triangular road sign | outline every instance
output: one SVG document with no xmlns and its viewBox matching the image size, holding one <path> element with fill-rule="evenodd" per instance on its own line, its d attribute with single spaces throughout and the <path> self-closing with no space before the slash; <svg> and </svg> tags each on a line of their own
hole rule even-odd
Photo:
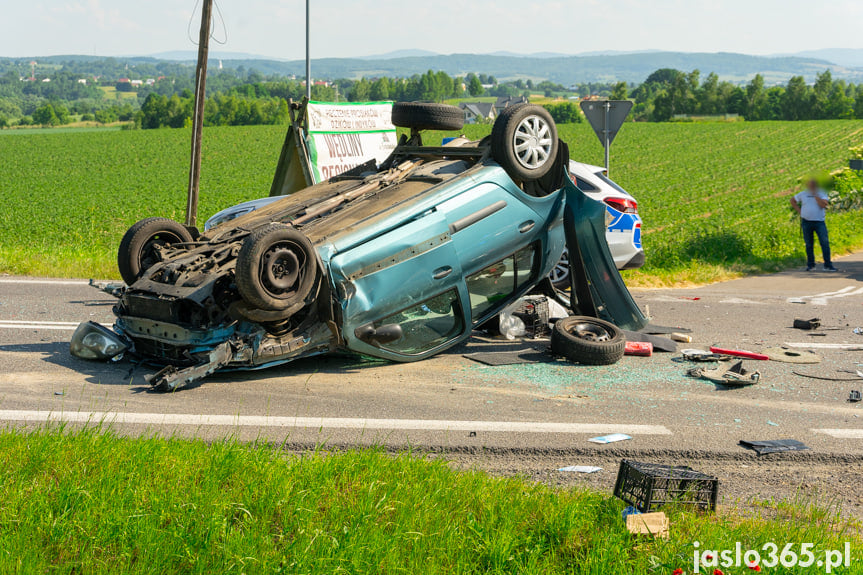
<svg viewBox="0 0 863 575">
<path fill-rule="evenodd" d="M 607 132 L 607 145 L 611 144 L 632 108 L 633 104 L 631 100 L 589 100 L 580 102 L 581 108 L 602 144 L 606 146 L 606 130 Z"/>
</svg>

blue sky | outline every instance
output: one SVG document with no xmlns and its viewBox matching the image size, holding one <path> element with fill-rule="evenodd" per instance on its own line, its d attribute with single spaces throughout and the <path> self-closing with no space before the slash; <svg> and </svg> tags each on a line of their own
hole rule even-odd
<svg viewBox="0 0 863 575">
<path fill-rule="evenodd" d="M 406 49 L 422 49 L 446 53 L 484 53 L 504 50 L 523 53 L 544 52 L 575 53 L 600 50 L 667 50 L 772 54 L 824 48 L 862 48 L 859 40 L 863 23 L 863 2 L 856 0 L 705 0 L 581 0 L 559 1 L 511 0 L 312 0 L 312 57 L 353 57 Z M 0 39 L 0 56 L 13 57 L 59 54 L 144 55 L 167 51 L 194 49 L 187 32 L 196 0 L 0 0 L 4 23 Z M 220 0 L 219 4 L 227 30 L 227 45 L 213 48 L 296 60 L 304 56 L 304 0 Z M 215 35 L 223 40 L 220 26 Z"/>
</svg>

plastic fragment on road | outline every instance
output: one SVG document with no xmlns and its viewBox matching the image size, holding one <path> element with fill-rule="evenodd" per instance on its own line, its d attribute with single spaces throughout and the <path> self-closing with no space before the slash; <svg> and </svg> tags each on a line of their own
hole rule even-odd
<svg viewBox="0 0 863 575">
<path fill-rule="evenodd" d="M 849 399 L 847 401 L 851 403 L 857 403 L 863 401 L 863 394 L 858 390 L 852 390 L 849 395 Z"/>
<path fill-rule="evenodd" d="M 674 341 L 684 343 L 692 343 L 692 336 L 682 333 L 674 332 L 676 333 L 671 333 L 669 337 Z"/>
<path fill-rule="evenodd" d="M 745 448 L 753 450 L 759 455 L 774 453 L 796 451 L 809 450 L 810 448 L 798 440 L 790 439 L 784 439 L 780 440 L 756 440 L 754 441 L 740 440 L 739 445 Z"/>
<path fill-rule="evenodd" d="M 858 335 L 863 335 L 863 328 L 859 327 L 858 327 L 854 329 L 853 332 L 854 333 Z"/>
<path fill-rule="evenodd" d="M 779 427 L 779 424 L 769 420 L 766 421 L 767 425 L 768 425 L 776 427 Z"/>
<path fill-rule="evenodd" d="M 669 538 L 670 525 L 667 517 L 664 512 L 652 512 L 648 513 L 629 514 L 625 519 L 627 529 L 632 535 L 657 537 L 665 539 Z"/>
<path fill-rule="evenodd" d="M 700 299 L 702 298 L 698 297 L 681 296 L 677 298 L 679 299 L 691 301 L 700 301 Z"/>
<path fill-rule="evenodd" d="M 806 350 L 802 349 L 796 350 L 780 347 L 764 349 L 764 353 L 770 360 L 785 363 L 808 364 L 816 364 L 821 362 L 821 358 L 811 350 Z"/>
<path fill-rule="evenodd" d="M 628 435 L 620 433 L 616 433 L 607 435 L 604 436 L 600 436 L 588 439 L 589 442 L 600 444 L 607 444 L 632 439 L 632 437 Z"/>
<path fill-rule="evenodd" d="M 761 376 L 759 371 L 750 372 L 743 367 L 743 362 L 740 361 L 730 366 L 726 364 L 713 369 L 706 369 L 702 367 L 693 368 L 687 371 L 687 375 L 707 380 L 719 385 L 727 387 L 743 387 L 752 385 L 759 382 Z"/>
<path fill-rule="evenodd" d="M 770 360 L 767 355 L 744 350 L 735 350 L 716 347 L 714 346 L 710 347 L 711 352 L 719 354 L 756 360 L 765 361 Z"/>
<path fill-rule="evenodd" d="M 821 324 L 820 318 L 814 318 L 807 320 L 796 318 L 793 321 L 793 328 L 801 330 L 814 330 L 819 328 Z"/>
<path fill-rule="evenodd" d="M 653 352 L 653 345 L 649 342 L 638 342 L 626 341 L 624 355 L 648 357 L 652 356 Z"/>
<path fill-rule="evenodd" d="M 684 349 L 682 352 L 682 358 L 687 361 L 700 362 L 716 362 L 727 358 L 727 356 L 723 356 L 709 351 L 697 349 Z"/>
<path fill-rule="evenodd" d="M 563 467 L 558 469 L 559 472 L 569 472 L 590 474 L 591 473 L 595 473 L 602 470 L 602 467 L 590 466 L 579 465 L 577 466 L 569 466 Z"/>
</svg>

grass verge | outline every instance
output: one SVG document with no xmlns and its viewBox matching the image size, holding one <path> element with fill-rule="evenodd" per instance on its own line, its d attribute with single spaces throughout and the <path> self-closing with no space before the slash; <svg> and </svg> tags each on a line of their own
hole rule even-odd
<svg viewBox="0 0 863 575">
<path fill-rule="evenodd" d="M 635 539 L 628 534 L 621 519 L 622 503 L 608 496 L 578 489 L 559 490 L 517 479 L 494 478 L 479 472 L 457 473 L 441 461 L 431 461 L 406 454 L 391 456 L 375 450 L 287 457 L 271 446 L 158 438 L 122 438 L 109 431 L 92 428 L 84 431 L 42 430 L 32 433 L 10 430 L 0 433 L 0 452 L 5 463 L 0 475 L 0 573 L 497 573 L 650 574 L 692 571 L 694 540 L 704 549 L 732 549 L 738 540 L 745 549 L 761 549 L 766 542 L 813 543 L 816 550 L 841 549 L 850 541 L 855 559 L 859 559 L 859 533 L 836 514 L 797 503 L 772 504 L 770 521 L 734 515 L 705 515 L 677 510 L 669 511 L 672 526 L 670 540 Z M 796 569 L 773 569 L 774 573 L 804 573 Z M 724 573 L 751 572 L 746 567 Z"/>
</svg>

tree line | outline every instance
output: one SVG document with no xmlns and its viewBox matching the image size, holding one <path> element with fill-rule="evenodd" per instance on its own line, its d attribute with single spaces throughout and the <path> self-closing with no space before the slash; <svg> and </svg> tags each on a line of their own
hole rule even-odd
<svg viewBox="0 0 863 575">
<path fill-rule="evenodd" d="M 759 74 L 744 86 L 721 80 L 713 72 L 702 79 L 699 71 L 686 72 L 672 69 L 655 70 L 642 84 L 631 85 L 624 82 L 583 84 L 567 87 L 547 81 L 539 82 L 521 79 L 501 81 L 490 75 L 472 73 L 454 77 L 437 70 L 402 78 L 381 77 L 338 80 L 313 84 L 312 99 L 323 101 L 440 101 L 465 97 L 541 95 L 560 100 L 547 106 L 560 124 L 582 120 L 574 97 L 594 96 L 634 100 L 633 116 L 636 121 L 678 121 L 697 116 L 738 115 L 748 120 L 795 120 L 863 118 L 863 86 L 834 80 L 829 70 L 819 74 L 811 86 L 800 76 L 792 77 L 786 84 L 769 86 Z M 141 128 L 182 127 L 191 123 L 193 82 L 186 76 L 158 77 L 152 83 L 136 86 L 123 82 L 110 86 L 79 82 L 75 71 L 63 69 L 51 74 L 51 81 L 22 81 L 14 69 L 0 75 L 0 128 L 18 125 L 60 125 L 74 121 L 127 122 Z M 288 120 L 287 99 L 301 100 L 306 90 L 302 81 L 278 76 L 266 77 L 254 70 L 241 68 L 232 70 L 216 70 L 208 75 L 208 96 L 205 108 L 205 125 L 285 124 Z M 122 89 L 133 93 L 114 94 Z"/>
</svg>

